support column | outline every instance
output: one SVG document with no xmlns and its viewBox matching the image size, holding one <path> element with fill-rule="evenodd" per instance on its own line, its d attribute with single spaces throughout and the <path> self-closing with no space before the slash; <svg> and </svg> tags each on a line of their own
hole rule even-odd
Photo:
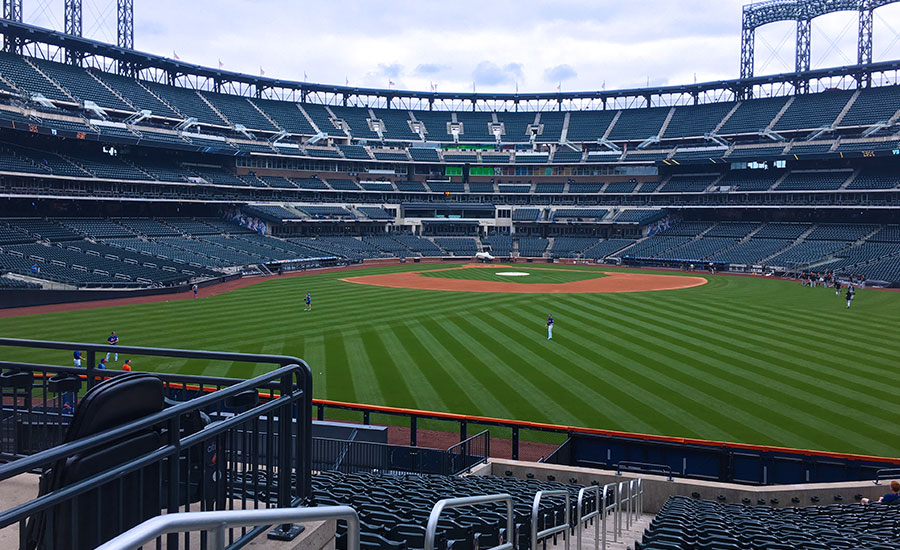
<svg viewBox="0 0 900 550">
<path fill-rule="evenodd" d="M 64 19 L 65 33 L 73 36 L 82 37 L 82 4 L 81 0 L 65 0 Z M 80 65 L 82 56 L 80 52 L 71 49 L 66 51 L 66 59 L 68 63 L 75 65 Z"/>
<path fill-rule="evenodd" d="M 3 0 L 3 18 L 13 21 L 22 22 L 23 18 L 22 13 L 22 0 Z M 20 39 L 4 36 L 4 42 L 3 47 L 4 51 L 21 54 L 22 43 Z"/>
<path fill-rule="evenodd" d="M 117 44 L 119 47 L 134 50 L 134 19 L 133 0 L 117 0 Z M 135 76 L 136 71 L 133 64 L 123 61 L 118 61 L 118 71 L 120 75 Z"/>
</svg>

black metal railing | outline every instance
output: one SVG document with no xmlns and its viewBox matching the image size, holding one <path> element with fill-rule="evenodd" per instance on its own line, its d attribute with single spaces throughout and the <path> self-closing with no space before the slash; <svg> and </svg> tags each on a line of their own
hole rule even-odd
<svg viewBox="0 0 900 550">
<path fill-rule="evenodd" d="M 57 538 L 66 531 L 74 538 L 64 544 L 70 548 L 89 548 L 131 527 L 137 519 L 182 511 L 292 507 L 311 495 L 311 452 L 312 380 L 309 366 L 295 357 L 4 339 L 0 339 L 0 345 L 38 350 L 86 350 L 87 369 L 2 361 L 0 381 L 4 393 L 0 425 L 5 463 L 0 466 L 0 483 L 28 472 L 43 472 L 41 495 L 24 504 L 0 510 L 0 530 L 18 523 L 20 548 L 27 548 L 31 539 L 42 535 L 45 547 L 63 547 Z M 247 381 L 158 374 L 169 397 L 189 398 L 151 415 L 87 437 L 59 445 L 71 419 L 70 410 L 79 402 L 81 389 L 124 373 L 93 368 L 97 354 L 110 351 L 148 356 L 275 365 L 275 370 Z M 99 452 L 117 441 L 125 447 L 150 433 L 160 442 L 151 449 L 107 469 L 82 475 L 71 483 L 48 484 L 53 471 L 85 452 Z M 265 527 L 229 531 L 229 548 L 239 548 L 264 531 Z M 167 548 L 178 548 L 190 545 L 188 536 L 168 535 Z M 292 526 L 281 526 L 281 531 L 289 532 Z"/>
<path fill-rule="evenodd" d="M 488 430 L 485 430 L 480 433 L 470 437 L 452 446 L 447 450 L 451 458 L 450 473 L 455 474 L 459 474 L 467 471 L 476 465 L 487 462 L 490 455 L 490 434 Z"/>
</svg>

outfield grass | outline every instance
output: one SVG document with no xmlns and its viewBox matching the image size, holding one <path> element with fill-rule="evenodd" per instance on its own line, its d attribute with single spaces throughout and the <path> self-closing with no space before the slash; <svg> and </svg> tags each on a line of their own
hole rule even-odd
<svg viewBox="0 0 900 550">
<path fill-rule="evenodd" d="M 0 333 L 4 336 L 103 343 L 110 330 L 118 331 L 121 345 L 158 346 L 297 355 L 313 366 L 316 397 L 321 398 L 657 434 L 890 456 L 897 456 L 898 366 L 897 320 L 900 316 L 900 293 L 862 290 L 849 311 L 832 290 L 801 288 L 797 283 L 748 277 L 714 276 L 707 285 L 681 290 L 639 293 L 526 295 L 447 292 L 383 288 L 341 282 L 340 277 L 408 270 L 430 270 L 436 266 L 407 265 L 274 279 L 224 295 L 202 299 L 0 319 Z M 258 374 L 269 367 L 140 358 L 136 368 L 245 378 Z M 39 357 L 16 350 L 4 350 L 5 357 L 71 364 L 71 353 L 57 352 Z M 549 312 L 557 319 L 553 340 L 548 342 L 544 323 Z M 312 292 L 314 310 L 304 313 L 302 301 L 307 291 Z M 463 270 L 450 273 L 468 277 L 482 270 Z M 530 271 L 524 264 L 510 271 Z"/>
</svg>

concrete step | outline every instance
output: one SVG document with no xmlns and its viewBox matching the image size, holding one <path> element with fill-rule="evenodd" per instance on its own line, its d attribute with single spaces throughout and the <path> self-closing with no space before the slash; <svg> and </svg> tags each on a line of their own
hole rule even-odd
<svg viewBox="0 0 900 550">
<path fill-rule="evenodd" d="M 651 514 L 643 514 L 638 518 L 626 529 L 623 516 L 622 523 L 622 534 L 618 537 L 614 537 L 613 532 L 613 517 L 607 518 L 607 539 L 606 550 L 620 550 L 633 549 L 635 540 L 641 540 L 643 533 L 655 516 Z M 570 550 L 595 550 L 595 527 L 592 523 L 582 529 L 582 543 L 580 548 L 576 548 L 577 544 L 577 537 L 573 536 L 570 542 Z M 566 547 L 563 537 L 558 537 L 555 545 L 551 539 L 547 541 L 546 549 L 562 550 Z"/>
</svg>

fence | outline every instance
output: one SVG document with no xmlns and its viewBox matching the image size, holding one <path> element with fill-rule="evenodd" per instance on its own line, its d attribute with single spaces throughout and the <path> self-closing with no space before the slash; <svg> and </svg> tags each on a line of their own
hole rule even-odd
<svg viewBox="0 0 900 550">
<path fill-rule="evenodd" d="M 487 454 L 475 454 L 474 443 L 462 446 L 458 444 L 448 450 L 432 449 L 362 441 L 355 441 L 324 438 L 312 438 L 312 466 L 315 471 L 331 470 L 346 473 L 369 472 L 437 474 L 444 475 L 452 475 L 462 473 L 475 465 L 487 461 Z M 486 431 L 472 438 L 485 439 L 489 437 Z"/>
<path fill-rule="evenodd" d="M 91 548 L 145 519 L 166 512 L 296 506 L 311 494 L 311 372 L 303 361 L 292 357 L 1 339 L 0 346 L 53 350 L 87 350 L 88 369 L 0 361 L 0 365 L 7 370 L 0 379 L 5 395 L 3 401 L 4 458 L 12 461 L 0 466 L 0 482 L 27 472 L 44 471 L 40 496 L 24 504 L 0 512 L 0 529 L 18 523 L 20 548 L 27 547 L 28 540 L 41 540 L 44 547 Z M 110 352 L 175 358 L 274 364 L 277 369 L 247 381 L 159 375 L 171 397 L 183 392 L 204 394 L 187 402 L 175 403 L 162 411 L 77 440 L 39 450 L 60 439 L 72 417 L 67 410 L 77 403 L 82 385 L 91 386 L 122 373 L 94 369 L 96 354 Z M 111 449 L 130 456 L 101 471 L 74 472 L 78 457 Z M 228 530 L 228 543 L 236 549 L 262 532 L 264 528 Z M 182 542 L 176 534 L 167 536 L 167 548 L 179 548 Z M 145 450 L 138 451 L 135 441 L 152 441 Z M 285 525 L 280 531 L 285 537 L 294 529 Z M 186 534 L 182 544 L 189 545 Z"/>
<path fill-rule="evenodd" d="M 756 485 L 875 480 L 878 470 L 891 467 L 900 468 L 900 459 L 892 458 L 695 439 L 645 434 L 429 411 L 350 403 L 315 399 L 313 403 L 319 420 L 323 420 L 329 410 L 353 411 L 359 414 L 363 424 L 369 425 L 373 414 L 403 418 L 408 422 L 411 446 L 417 445 L 419 420 L 435 420 L 447 423 L 451 430 L 458 430 L 460 441 L 466 441 L 470 426 L 497 427 L 510 430 L 511 459 L 519 460 L 521 432 L 562 434 L 568 439 L 541 461 L 555 464 L 662 474 L 669 476 Z"/>
</svg>

